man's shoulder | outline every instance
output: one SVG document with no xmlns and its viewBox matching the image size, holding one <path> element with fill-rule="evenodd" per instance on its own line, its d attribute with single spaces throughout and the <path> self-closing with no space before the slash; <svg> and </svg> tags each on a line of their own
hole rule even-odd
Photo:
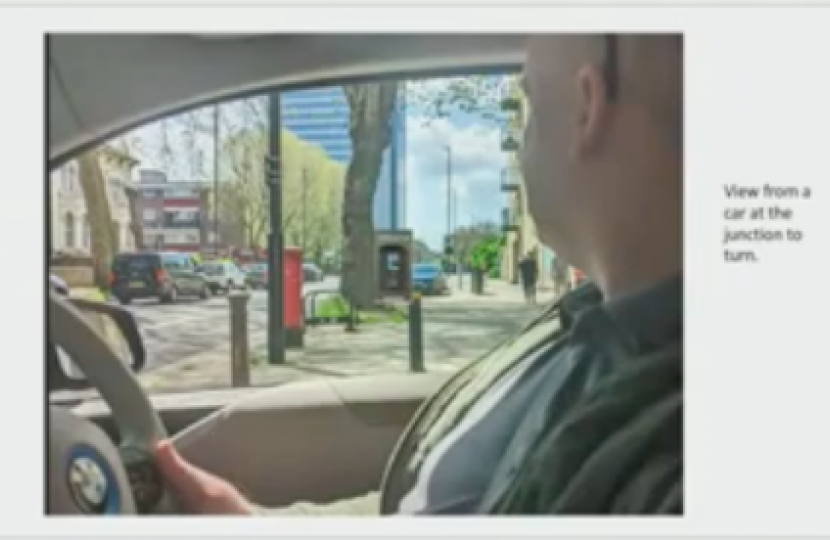
<svg viewBox="0 0 830 540">
<path fill-rule="evenodd" d="M 558 303 L 553 303 L 519 332 L 454 375 L 436 394 L 429 398 L 414 418 L 390 461 L 384 483 L 384 512 L 392 512 L 405 492 L 410 489 L 425 456 L 433 450 L 442 439 L 459 426 L 466 415 L 506 375 L 538 358 L 538 354 L 555 346 L 563 336 L 564 325 Z"/>
<path fill-rule="evenodd" d="M 549 349 L 556 345 L 564 338 L 566 333 L 567 323 L 563 316 L 562 310 L 558 303 L 554 303 L 545 308 L 542 313 L 510 338 L 506 340 L 495 350 L 479 359 L 477 368 L 470 374 L 470 378 L 480 378 L 482 372 L 492 372 L 493 370 L 505 372 L 515 365 L 519 365 L 533 360 L 542 349 Z"/>
</svg>

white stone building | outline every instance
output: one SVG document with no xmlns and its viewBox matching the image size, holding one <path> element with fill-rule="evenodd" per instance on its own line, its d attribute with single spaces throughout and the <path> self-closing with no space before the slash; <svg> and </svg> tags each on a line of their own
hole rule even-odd
<svg viewBox="0 0 830 540">
<path fill-rule="evenodd" d="M 71 161 L 52 173 L 50 179 L 52 250 L 57 251 L 70 249 L 90 252 L 90 227 L 78 172 L 78 162 Z M 131 251 L 135 248 L 134 241 L 130 227 L 131 221 L 129 202 L 125 189 L 132 186 L 132 170 L 140 163 L 130 156 L 111 147 L 105 147 L 100 155 L 101 170 L 105 180 L 113 224 L 116 231 L 117 252 Z"/>
<path fill-rule="evenodd" d="M 528 121 L 529 105 L 518 85 L 518 79 L 512 78 L 507 86 L 502 106 L 510 105 L 508 111 L 509 117 L 502 133 L 502 150 L 507 153 L 507 164 L 502 172 L 501 187 L 506 196 L 502 220 L 506 239 L 501 262 L 501 274 L 504 279 L 514 282 L 519 282 L 518 264 L 523 257 L 532 252 L 536 254 L 539 271 L 538 286 L 543 289 L 552 285 L 552 262 L 554 254 L 548 247 L 542 244 L 538 236 L 536 225 L 528 206 L 528 194 L 520 168 L 518 154 L 520 142 L 523 138 L 523 132 Z"/>
</svg>

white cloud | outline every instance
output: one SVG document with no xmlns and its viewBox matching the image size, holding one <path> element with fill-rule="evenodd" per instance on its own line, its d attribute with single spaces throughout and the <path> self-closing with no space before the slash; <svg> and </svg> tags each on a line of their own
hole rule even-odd
<svg viewBox="0 0 830 540">
<path fill-rule="evenodd" d="M 407 120 L 407 148 L 414 168 L 413 174 L 445 174 L 446 162 L 445 146 L 451 147 L 453 172 L 463 176 L 485 175 L 501 168 L 504 163 L 504 157 L 500 149 L 499 130 L 478 124 L 460 127 L 444 118 L 433 120 L 428 123 L 422 118 L 412 117 Z"/>
</svg>

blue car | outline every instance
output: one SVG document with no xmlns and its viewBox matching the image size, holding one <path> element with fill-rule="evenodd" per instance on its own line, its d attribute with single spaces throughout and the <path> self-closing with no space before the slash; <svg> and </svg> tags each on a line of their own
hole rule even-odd
<svg viewBox="0 0 830 540">
<path fill-rule="evenodd" d="M 412 266 L 411 281 L 412 290 L 427 295 L 437 295 L 448 294 L 450 291 L 446 277 L 439 263 L 419 263 Z"/>
</svg>

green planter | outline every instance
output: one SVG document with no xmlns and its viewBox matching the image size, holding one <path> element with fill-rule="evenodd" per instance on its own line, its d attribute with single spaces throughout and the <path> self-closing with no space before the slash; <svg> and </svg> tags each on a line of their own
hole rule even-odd
<svg viewBox="0 0 830 540">
<path fill-rule="evenodd" d="M 476 295 L 482 295 L 484 291 L 484 272 L 479 269 L 474 269 L 472 273 L 472 293 Z"/>
</svg>

